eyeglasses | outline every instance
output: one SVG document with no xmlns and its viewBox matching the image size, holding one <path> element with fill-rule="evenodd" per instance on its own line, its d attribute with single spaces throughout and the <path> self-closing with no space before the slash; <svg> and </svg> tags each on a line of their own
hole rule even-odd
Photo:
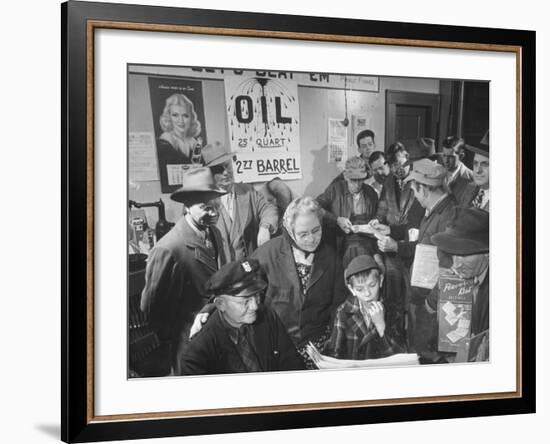
<svg viewBox="0 0 550 444">
<path fill-rule="evenodd" d="M 219 165 L 211 166 L 210 169 L 213 175 L 219 174 L 223 174 L 227 169 L 228 171 L 228 164 L 221 164 Z"/>
<path fill-rule="evenodd" d="M 231 299 L 231 301 L 240 305 L 244 307 L 244 308 L 248 308 L 253 305 L 252 304 L 253 299 L 257 305 L 259 305 L 262 299 L 264 294 L 264 290 L 262 290 L 244 298 L 242 297 L 228 295 Z"/>
</svg>

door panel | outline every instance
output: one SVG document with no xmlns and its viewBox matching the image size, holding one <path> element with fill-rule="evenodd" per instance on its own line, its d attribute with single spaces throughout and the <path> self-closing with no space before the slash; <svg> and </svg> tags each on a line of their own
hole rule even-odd
<svg viewBox="0 0 550 444">
<path fill-rule="evenodd" d="M 395 134 L 397 140 L 411 139 L 415 139 L 419 137 L 423 137 L 429 130 L 429 108 L 412 106 L 398 106 L 396 108 Z"/>
<path fill-rule="evenodd" d="M 395 91 L 388 90 L 386 93 L 386 135 L 385 144 L 386 148 L 395 141 L 416 139 L 420 137 L 428 137 L 436 140 L 436 147 L 439 136 L 438 130 L 440 95 L 435 94 Z"/>
</svg>

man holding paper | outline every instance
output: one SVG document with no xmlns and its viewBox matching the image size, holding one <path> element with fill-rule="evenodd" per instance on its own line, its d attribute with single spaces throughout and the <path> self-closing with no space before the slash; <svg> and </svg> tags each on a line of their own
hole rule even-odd
<svg viewBox="0 0 550 444">
<path fill-rule="evenodd" d="M 448 191 L 444 183 L 447 173 L 444 167 L 428 159 L 422 159 L 414 163 L 411 171 L 404 181 L 410 182 L 416 199 L 425 210 L 425 214 L 421 221 L 418 229 L 413 228 L 409 229 L 409 225 L 397 225 L 387 226 L 379 224 L 375 227 L 378 240 L 378 247 L 385 253 L 393 253 L 405 260 L 413 260 L 411 285 L 413 286 L 412 293 L 409 298 L 410 305 L 411 323 L 408 328 L 409 345 L 415 348 L 418 353 L 433 351 L 432 333 L 436 325 L 435 313 L 430 307 L 425 305 L 426 298 L 435 286 L 437 279 L 438 263 L 436 250 L 431 240 L 431 236 L 444 231 L 448 223 L 454 218 L 456 202 L 454 198 Z M 422 287 L 414 286 L 420 282 Z"/>
</svg>

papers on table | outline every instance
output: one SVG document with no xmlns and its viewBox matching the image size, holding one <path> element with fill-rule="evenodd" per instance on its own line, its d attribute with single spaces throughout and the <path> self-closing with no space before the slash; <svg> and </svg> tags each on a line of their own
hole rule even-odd
<svg viewBox="0 0 550 444">
<path fill-rule="evenodd" d="M 310 343 L 306 347 L 307 353 L 319 369 L 332 369 L 355 368 L 367 368 L 387 366 L 402 366 L 419 365 L 418 354 L 407 354 L 405 353 L 397 354 L 384 358 L 375 359 L 357 360 L 336 359 L 325 355 L 322 355 L 314 345 Z"/>
</svg>

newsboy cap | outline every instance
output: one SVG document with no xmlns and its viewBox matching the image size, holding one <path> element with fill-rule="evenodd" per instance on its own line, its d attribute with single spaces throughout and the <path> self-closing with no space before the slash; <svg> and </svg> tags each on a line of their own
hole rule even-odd
<svg viewBox="0 0 550 444">
<path fill-rule="evenodd" d="M 377 269 L 381 271 L 380 267 L 376 261 L 369 255 L 360 255 L 352 259 L 348 265 L 345 270 L 344 275 L 346 281 L 352 276 L 358 273 L 366 271 L 373 269 Z"/>
<path fill-rule="evenodd" d="M 447 174 L 447 170 L 441 165 L 429 159 L 420 159 L 422 160 L 415 161 L 409 174 L 404 181 L 408 182 L 412 180 L 426 185 L 435 186 L 439 186 L 443 184 Z"/>
<path fill-rule="evenodd" d="M 187 205 L 192 203 L 203 202 L 205 203 L 226 193 L 226 191 L 217 188 L 210 169 L 205 167 L 191 168 L 182 176 L 182 184 L 180 188 L 171 194 L 171 199 L 175 201 L 183 203 Z"/>
<path fill-rule="evenodd" d="M 212 297 L 218 296 L 222 294 L 243 297 L 247 297 L 257 293 L 267 287 L 267 283 L 264 279 L 262 270 L 258 261 L 254 259 L 243 259 L 238 261 L 234 261 L 224 265 L 207 280 L 206 285 L 206 292 Z"/>
<path fill-rule="evenodd" d="M 458 215 L 453 223 L 448 226 L 445 231 L 431 236 L 431 240 L 438 248 L 446 253 L 454 255 L 461 256 L 480 254 L 489 252 L 489 213 L 483 210 L 475 208 L 468 208 L 462 210 Z"/>
</svg>

